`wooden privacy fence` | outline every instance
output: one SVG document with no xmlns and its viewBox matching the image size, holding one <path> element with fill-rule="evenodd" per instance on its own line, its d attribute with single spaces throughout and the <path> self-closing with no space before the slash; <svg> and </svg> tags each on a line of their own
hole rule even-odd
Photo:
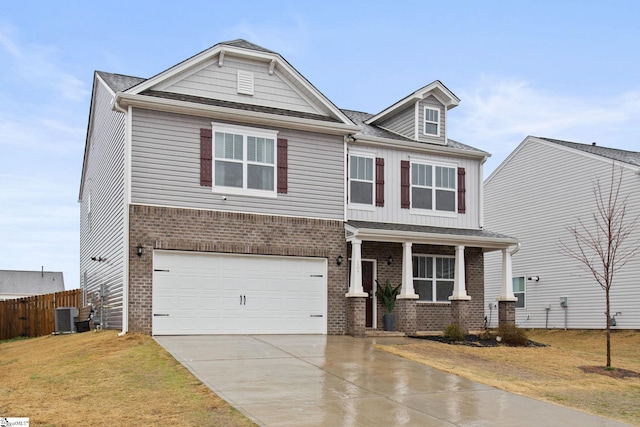
<svg viewBox="0 0 640 427">
<path fill-rule="evenodd" d="M 81 307 L 82 293 L 81 288 L 67 291 L 9 300 L 0 301 L 0 340 L 4 340 L 22 336 L 29 337 L 34 337 L 46 335 L 53 333 L 55 329 L 55 308 L 60 307 Z"/>
</svg>

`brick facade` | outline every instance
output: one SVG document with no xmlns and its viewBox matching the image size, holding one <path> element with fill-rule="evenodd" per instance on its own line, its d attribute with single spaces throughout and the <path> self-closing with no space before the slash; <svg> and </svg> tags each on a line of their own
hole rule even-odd
<svg viewBox="0 0 640 427">
<path fill-rule="evenodd" d="M 515 325 L 515 301 L 498 301 L 499 323 L 500 325 L 504 324 L 508 324 Z"/>
<path fill-rule="evenodd" d="M 365 337 L 366 333 L 365 322 L 366 324 L 365 311 L 366 297 L 349 297 L 347 300 L 347 334 L 348 334 L 354 337 Z"/>
<path fill-rule="evenodd" d="M 130 230 L 129 235 L 129 332 L 152 333 L 152 262 L 154 249 L 266 255 L 318 257 L 328 258 L 328 299 L 327 330 L 329 334 L 345 334 L 347 327 L 345 294 L 347 290 L 347 262 L 338 267 L 335 261 L 338 255 L 346 253 L 347 247 L 344 237 L 344 226 L 342 221 L 289 217 L 279 217 L 240 213 L 132 205 L 129 209 Z M 138 244 L 143 246 L 143 255 L 138 257 L 136 251 Z"/>
</svg>

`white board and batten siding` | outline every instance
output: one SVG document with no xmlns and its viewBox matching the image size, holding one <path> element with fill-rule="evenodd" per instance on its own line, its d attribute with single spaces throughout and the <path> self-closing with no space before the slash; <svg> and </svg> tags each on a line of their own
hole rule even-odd
<svg viewBox="0 0 640 427">
<path fill-rule="evenodd" d="M 269 74 L 269 63 L 243 58 L 235 58 L 231 56 L 225 56 L 222 66 L 218 66 L 217 57 L 195 69 L 190 69 L 155 87 L 154 90 L 170 92 L 240 103 L 248 103 L 256 105 L 315 114 L 326 114 L 325 108 L 312 102 L 312 96 L 303 88 L 287 78 L 283 77 L 277 69 Z M 237 81 L 238 77 L 238 70 L 251 73 L 253 77 L 254 88 L 253 95 L 249 95 L 238 93 Z"/>
<path fill-rule="evenodd" d="M 327 334 L 327 260 L 315 258 L 243 255 L 164 251 L 154 251 L 153 296 L 153 318 L 152 329 L 154 335 L 237 334 Z"/>
<path fill-rule="evenodd" d="M 361 151 L 384 159 L 384 201 L 384 207 L 378 207 L 374 206 L 363 209 L 354 204 L 348 205 L 347 213 L 348 219 L 354 220 L 403 224 L 422 225 L 457 228 L 476 229 L 480 227 L 479 197 L 480 173 L 480 164 L 478 160 L 437 155 L 408 152 L 394 149 L 363 147 L 351 145 L 349 150 L 357 153 Z M 439 213 L 435 211 L 423 212 L 417 210 L 401 208 L 401 160 L 411 160 L 411 158 L 418 158 L 433 164 L 459 168 L 465 168 L 466 184 L 466 211 L 463 215 L 456 212 Z"/>
<path fill-rule="evenodd" d="M 343 143 L 341 137 L 293 130 L 277 129 L 279 138 L 288 139 L 288 194 L 279 194 L 274 198 L 228 195 L 225 201 L 222 197 L 223 193 L 213 192 L 211 187 L 200 187 L 200 128 L 211 128 L 212 123 L 209 119 L 138 109 L 134 109 L 132 136 L 132 203 L 198 209 L 211 209 L 275 215 L 280 215 L 342 220 L 344 215 L 343 201 L 344 187 L 343 162 Z"/>
<path fill-rule="evenodd" d="M 575 225 L 578 217 L 588 222 L 594 209 L 593 185 L 598 177 L 604 182 L 608 182 L 611 174 L 612 161 L 602 157 L 590 155 L 549 142 L 534 140 L 522 144 L 517 150 L 485 183 L 485 221 L 487 227 L 518 238 L 522 243 L 521 249 L 512 259 L 513 277 L 539 277 L 539 281 L 526 280 L 526 308 L 516 308 L 516 321 L 519 326 L 537 328 L 601 329 L 606 326 L 605 307 L 605 292 L 579 262 L 562 253 L 560 241 L 575 247 L 574 239 L 565 227 Z M 622 312 L 616 318 L 617 328 L 640 329 L 640 287 L 637 282 L 640 275 L 640 257 L 636 257 L 615 275 L 611 293 L 611 313 Z M 497 311 L 489 309 L 489 304 L 494 304 L 500 293 L 501 253 L 485 253 L 485 308 L 487 316 L 491 312 L 493 325 L 497 325 Z M 627 209 L 630 217 L 640 214 L 640 178 L 632 168 L 624 168 L 622 194 L 629 194 Z M 565 326 L 565 312 L 560 303 L 560 297 L 568 297 L 567 322 Z M 635 233 L 628 241 L 637 241 L 640 237 L 640 227 L 636 227 Z"/>
<path fill-rule="evenodd" d="M 95 88 L 93 104 L 93 126 L 90 130 L 88 159 L 84 176 L 83 191 L 80 202 L 80 224 L 81 228 L 80 259 L 81 286 L 88 298 L 98 292 L 103 292 L 105 308 L 102 314 L 103 327 L 113 329 L 122 329 L 124 268 L 125 216 L 124 169 L 125 125 L 124 114 L 111 111 L 111 94 L 99 81 Z M 92 257 L 104 259 L 95 262 Z"/>
</svg>

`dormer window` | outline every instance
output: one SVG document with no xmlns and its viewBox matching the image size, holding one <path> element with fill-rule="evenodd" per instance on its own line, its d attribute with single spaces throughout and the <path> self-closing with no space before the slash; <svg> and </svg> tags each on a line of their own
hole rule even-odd
<svg viewBox="0 0 640 427">
<path fill-rule="evenodd" d="M 440 110 L 436 109 L 425 107 L 424 112 L 424 135 L 440 136 L 440 127 L 439 122 Z"/>
</svg>

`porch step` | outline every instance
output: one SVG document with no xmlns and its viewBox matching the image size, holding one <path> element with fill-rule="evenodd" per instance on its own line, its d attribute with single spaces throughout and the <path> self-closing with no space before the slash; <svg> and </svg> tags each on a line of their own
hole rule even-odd
<svg viewBox="0 0 640 427">
<path fill-rule="evenodd" d="M 368 329 L 366 331 L 366 336 L 369 337 L 404 337 L 407 335 L 403 332 L 378 330 Z"/>
</svg>

